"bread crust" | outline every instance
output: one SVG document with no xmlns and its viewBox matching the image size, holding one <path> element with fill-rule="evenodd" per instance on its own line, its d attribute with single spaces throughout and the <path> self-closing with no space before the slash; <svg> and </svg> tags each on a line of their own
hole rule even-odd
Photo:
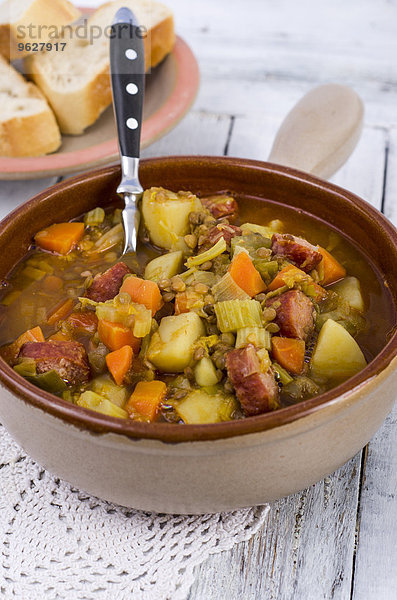
<svg viewBox="0 0 397 600">
<path fill-rule="evenodd" d="M 28 116 L 20 118 L 14 118 L 0 125 L 0 156 L 7 157 L 29 157 L 45 155 L 55 151 L 60 147 L 61 139 L 56 121 L 51 111 L 49 110 L 37 115 Z"/>
<path fill-rule="evenodd" d="M 61 144 L 61 137 L 59 128 L 54 115 L 41 91 L 32 83 L 26 81 L 21 74 L 17 71 L 0 55 L 1 78 L 11 77 L 11 86 L 19 90 L 18 99 L 22 105 L 33 98 L 41 101 L 39 111 L 33 114 L 14 115 L 7 119 L 0 115 L 0 139 L 0 156 L 13 157 L 19 157 L 40 156 L 57 150 Z"/>
<path fill-rule="evenodd" d="M 56 116 L 62 133 L 73 135 L 81 135 L 86 128 L 95 123 L 102 113 L 112 102 L 111 82 L 109 73 L 110 69 L 109 65 L 99 73 L 82 89 L 71 92 L 63 92 L 52 88 L 41 68 L 39 56 L 30 56 L 26 61 L 27 70 L 33 80 L 43 92 Z M 148 32 L 148 36 L 144 39 L 145 57 L 145 65 L 147 71 L 159 64 L 172 49 L 175 42 L 174 20 L 171 13 Z"/>
<path fill-rule="evenodd" d="M 43 111 L 37 114 L 11 118 L 4 122 L 0 123 L 0 156 L 13 157 L 24 157 L 41 156 L 55 151 L 61 146 L 61 138 L 59 129 L 54 115 L 49 107 L 43 107 Z M 38 90 L 33 84 L 27 84 L 31 86 L 30 95 L 45 100 Z"/>
<path fill-rule="evenodd" d="M 29 51 L 18 51 L 18 43 L 25 42 L 47 42 L 49 38 L 43 35 L 38 39 L 21 38 L 18 34 L 18 27 L 22 25 L 30 25 L 28 24 L 55 26 L 59 27 L 69 24 L 76 20 L 81 16 L 81 11 L 67 0 L 34 0 L 19 20 L 13 23 L 6 23 L 0 24 L 0 53 L 9 60 L 21 59 L 29 55 Z"/>
<path fill-rule="evenodd" d="M 147 71 L 156 66 L 164 59 L 166 55 L 170 53 L 175 43 L 176 36 L 175 35 L 174 20 L 172 15 L 171 15 L 159 23 L 150 31 L 144 41 L 145 49 L 145 63 Z"/>
</svg>

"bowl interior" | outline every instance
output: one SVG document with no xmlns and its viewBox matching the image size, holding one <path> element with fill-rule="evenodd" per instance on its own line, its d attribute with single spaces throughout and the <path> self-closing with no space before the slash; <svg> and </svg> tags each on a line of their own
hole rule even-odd
<svg viewBox="0 0 397 600">
<path fill-rule="evenodd" d="M 393 315 L 393 323 L 396 323 L 397 301 L 397 232 L 388 220 L 374 208 L 348 191 L 295 170 L 266 163 L 241 159 L 202 157 L 169 157 L 141 161 L 140 176 L 143 187 L 162 186 L 176 191 L 187 190 L 204 195 L 226 190 L 244 197 L 244 202 L 270 200 L 312 215 L 333 227 L 353 242 L 376 268 L 389 292 Z M 278 411 L 242 420 L 209 425 L 143 424 L 115 419 L 77 407 L 40 390 L 15 374 L 13 370 L 0 359 L 0 380 L 12 391 L 29 402 L 59 417 L 97 432 L 111 431 L 134 437 L 154 438 L 172 442 L 229 437 L 273 428 L 309 414 L 353 389 L 383 370 L 397 353 L 397 336 L 395 330 L 378 356 L 360 373 L 348 381 L 322 395 Z M 82 175 L 44 191 L 9 215 L 0 226 L 0 250 L 1 256 L 0 277 L 4 278 L 29 249 L 34 234 L 40 229 L 56 221 L 70 220 L 96 206 L 106 206 L 119 201 L 115 192 L 120 179 L 120 167 L 110 167 Z"/>
</svg>

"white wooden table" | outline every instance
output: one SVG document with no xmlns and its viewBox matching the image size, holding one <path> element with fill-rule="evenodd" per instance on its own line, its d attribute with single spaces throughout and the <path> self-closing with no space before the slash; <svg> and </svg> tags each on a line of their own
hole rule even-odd
<svg viewBox="0 0 397 600">
<path fill-rule="evenodd" d="M 193 110 L 176 129 L 146 151 L 145 156 L 172 154 L 224 154 L 261 159 L 267 158 L 276 130 L 285 114 L 304 93 L 317 84 L 332 81 L 351 85 L 364 99 L 366 111 L 364 132 L 355 153 L 332 180 L 364 197 L 397 224 L 397 0 L 333 0 L 299 0 L 278 0 L 166 0 L 175 11 L 177 31 L 189 42 L 199 59 L 202 76 L 201 89 Z M 187 600 L 256 600 L 263 599 L 292 600 L 348 599 L 361 600 L 391 600 L 397 598 L 397 482 L 396 409 L 367 447 L 342 468 L 309 489 L 274 503 L 266 523 L 251 541 L 210 559 L 197 569 L 197 578 Z M 49 179 L 27 182 L 0 182 L 0 217 L 34 194 L 57 180 Z M 96 5 L 98 0 L 87 0 L 85 4 Z"/>
</svg>

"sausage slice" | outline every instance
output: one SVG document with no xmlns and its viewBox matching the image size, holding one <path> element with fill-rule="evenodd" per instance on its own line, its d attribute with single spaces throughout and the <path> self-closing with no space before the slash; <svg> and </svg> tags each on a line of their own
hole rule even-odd
<svg viewBox="0 0 397 600">
<path fill-rule="evenodd" d="M 79 385 L 87 382 L 90 377 L 90 369 L 87 356 L 86 351 L 83 345 L 74 341 L 47 341 L 45 342 L 28 342 L 23 345 L 19 353 L 19 357 L 35 359 L 36 365 L 36 370 L 38 374 L 54 370 L 58 373 L 60 377 L 72 385 Z"/>
<path fill-rule="evenodd" d="M 117 263 L 102 274 L 95 277 L 91 285 L 86 291 L 85 296 L 90 299 L 97 302 L 104 302 L 113 299 L 118 293 L 123 282 L 123 277 L 131 272 L 128 266 L 122 262 Z"/>
<path fill-rule="evenodd" d="M 243 411 L 246 416 L 252 416 L 268 412 L 279 407 L 279 389 L 272 370 L 268 370 L 266 373 L 261 372 L 259 360 L 253 345 L 249 343 L 246 347 L 233 350 L 228 353 L 226 357 L 226 364 L 228 375 L 235 389 L 236 394 L 241 404 Z"/>
<path fill-rule="evenodd" d="M 210 229 L 202 241 L 199 240 L 200 252 L 204 251 L 210 248 L 214 245 L 223 237 L 227 245 L 229 245 L 231 240 L 233 237 L 242 235 L 242 231 L 240 227 L 232 225 L 226 223 L 222 223 L 215 226 Z"/>
<path fill-rule="evenodd" d="M 306 340 L 313 330 L 315 323 L 315 310 L 312 302 L 304 293 L 299 290 L 291 290 L 267 301 L 266 305 L 272 307 L 276 310 L 276 317 L 274 321 L 280 328 L 280 333 L 282 336 L 296 338 Z"/>
<path fill-rule="evenodd" d="M 297 266 L 306 272 L 310 272 L 319 264 L 322 259 L 322 255 L 317 248 L 302 238 L 287 234 L 281 234 L 277 233 L 272 236 L 272 244 L 271 248 L 274 255 L 282 256 L 292 261 Z"/>
<path fill-rule="evenodd" d="M 238 205 L 236 201 L 233 197 L 222 195 L 218 196 L 212 196 L 204 198 L 201 198 L 201 202 L 211 213 L 214 218 L 219 219 L 226 217 L 232 221 L 236 219 L 238 212 Z"/>
</svg>

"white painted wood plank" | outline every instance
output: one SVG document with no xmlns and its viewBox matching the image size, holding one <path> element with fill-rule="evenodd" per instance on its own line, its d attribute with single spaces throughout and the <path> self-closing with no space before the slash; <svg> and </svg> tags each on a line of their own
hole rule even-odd
<svg viewBox="0 0 397 600">
<path fill-rule="evenodd" d="M 297 599 L 314 600 L 334 598 L 344 600 L 350 597 L 358 496 L 360 483 L 360 455 L 358 455 L 337 472 L 303 493 L 282 500 L 273 505 L 271 515 L 262 532 L 258 533 L 253 540 L 219 556 L 212 557 L 197 570 L 197 577 L 188 600 L 214 600 L 218 598 L 243 598 L 247 600 L 271 599 L 284 600 Z M 337 182 L 364 196 L 376 206 L 381 207 L 385 149 L 385 133 L 376 129 L 366 129 L 354 154 L 335 177 Z M 279 123 L 268 117 L 258 125 L 258 119 L 250 118 L 236 119 L 229 146 L 229 153 L 254 158 L 266 158 Z"/>
<path fill-rule="evenodd" d="M 353 600 L 395 600 L 397 596 L 396 539 L 397 507 L 397 447 L 396 443 L 397 419 L 397 404 L 391 415 L 369 444 L 365 472 L 365 477 L 361 495 L 359 519 L 359 531 L 354 580 Z"/>
<path fill-rule="evenodd" d="M 56 183 L 57 180 L 54 176 L 53 178 L 22 181 L 0 181 L 0 219 L 2 219 L 10 212 L 37 193 L 50 186 Z"/>
<path fill-rule="evenodd" d="M 267 161 L 277 132 L 284 118 L 273 115 L 261 115 L 257 114 L 253 116 L 241 117 L 237 116 L 234 121 L 233 130 L 229 146 L 229 155 L 239 157 Z"/>
<path fill-rule="evenodd" d="M 397 19 L 397 6 L 395 1 L 381 0 L 375 4 L 370 0 L 353 0 L 347 4 L 344 0 L 336 0 L 330 3 L 326 0 L 294 2 L 287 0 L 272 3 L 259 0 L 190 0 L 168 0 L 168 4 L 175 13 L 176 29 L 192 47 L 198 58 L 203 76 L 197 106 L 199 110 L 240 115 L 256 112 L 263 115 L 283 116 L 293 102 L 315 85 L 331 81 L 344 83 L 355 88 L 366 104 L 366 123 L 389 126 L 392 122 L 397 123 L 396 99 L 397 95 L 397 38 L 395 34 L 395 23 Z M 98 4 L 97 0 L 91 0 L 90 5 Z"/>
<path fill-rule="evenodd" d="M 385 154 L 385 148 L 388 135 L 384 129 L 365 127 L 357 146 L 345 165 L 332 177 L 331 181 L 342 187 L 346 188 L 360 196 L 379 209 L 381 208 Z M 232 137 L 229 146 L 229 155 L 260 160 L 267 160 L 276 134 L 282 120 L 271 116 L 263 117 L 250 117 L 235 118 Z M 363 174 L 363 165 L 371 165 L 370 172 Z"/>
<path fill-rule="evenodd" d="M 196 104 L 197 109 L 206 110 L 240 116 L 245 115 L 264 115 L 282 118 L 299 99 L 311 89 L 317 85 L 330 82 L 341 83 L 351 86 L 361 97 L 365 106 L 365 121 L 367 125 L 388 127 L 397 123 L 396 92 L 380 92 L 381 88 L 387 85 L 364 82 L 358 86 L 353 80 L 343 80 L 339 77 L 330 77 L 321 72 L 317 78 L 310 81 L 299 81 L 292 78 L 269 78 L 256 76 L 255 80 L 238 80 L 230 79 L 233 68 L 231 64 L 227 74 L 211 76 L 207 71 L 205 78 L 203 77 L 200 90 Z"/>
<path fill-rule="evenodd" d="M 345 165 L 331 178 L 332 182 L 353 192 L 380 210 L 381 209 L 383 189 L 383 180 L 385 160 L 387 140 L 387 133 L 384 129 L 365 127 L 363 130 L 362 135 L 355 149 Z M 364 173 L 363 170 L 369 170 L 369 173 Z"/>
<path fill-rule="evenodd" d="M 263 3 L 258 0 L 237 1 L 219 0 L 205 10 L 201 2 L 186 2 L 182 0 L 170 0 L 169 4 L 175 11 L 177 30 L 186 37 L 199 58 L 204 77 L 198 104 L 199 108 L 234 114 L 245 114 L 255 111 L 271 114 L 285 109 L 284 96 L 294 90 L 297 97 L 320 82 L 336 81 L 353 86 L 364 99 L 367 109 L 367 121 L 372 124 L 389 124 L 397 121 L 396 100 L 397 70 L 394 58 L 397 53 L 397 40 L 393 28 L 397 17 L 397 4 L 384 0 L 375 6 L 370 0 L 363 1 L 355 0 L 347 4 L 342 0 L 331 3 L 323 0 L 314 3 L 309 0 L 297 3 L 286 0 L 275 3 Z"/>
<path fill-rule="evenodd" d="M 397 418 L 397 404 L 383 426 L 374 437 L 369 445 L 360 503 L 358 549 L 357 549 L 353 600 L 379 600 L 393 600 L 397 597 L 396 538 L 397 510 L 397 448 L 396 444 Z M 390 132 L 387 176 L 385 194 L 385 214 L 397 225 L 397 128 Z"/>
<path fill-rule="evenodd" d="M 248 542 L 235 547 L 230 552 L 212 557 L 197 570 L 197 577 L 187 600 L 216 600 L 220 598 L 252 600 L 316 600 L 325 599 L 346 600 L 350 593 L 350 581 L 353 553 L 360 464 L 360 454 L 331 476 L 299 494 L 281 500 L 272 505 L 269 517 L 263 529 Z"/>
<path fill-rule="evenodd" d="M 144 150 L 142 153 L 143 158 L 148 157 L 168 155 L 200 154 L 215 155 L 223 155 L 229 131 L 231 121 L 230 117 L 226 116 L 210 114 L 203 112 L 191 112 L 169 133 L 163 138 Z"/>
</svg>

